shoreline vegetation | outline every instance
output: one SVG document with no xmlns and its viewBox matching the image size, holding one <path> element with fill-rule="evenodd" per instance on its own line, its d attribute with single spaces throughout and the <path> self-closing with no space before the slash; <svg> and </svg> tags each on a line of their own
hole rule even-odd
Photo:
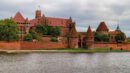
<svg viewBox="0 0 130 73">
<path fill-rule="evenodd" d="M 71 48 L 72 49 L 66 48 L 67 49 L 63 49 L 51 50 L 0 50 L 0 54 L 3 53 L 7 54 L 5 53 L 9 54 L 14 53 L 105 53 L 118 52 L 130 52 L 130 51 L 126 50 L 113 50 L 109 48 L 101 48 L 91 49 L 87 49 L 79 48 L 75 49 Z"/>
</svg>

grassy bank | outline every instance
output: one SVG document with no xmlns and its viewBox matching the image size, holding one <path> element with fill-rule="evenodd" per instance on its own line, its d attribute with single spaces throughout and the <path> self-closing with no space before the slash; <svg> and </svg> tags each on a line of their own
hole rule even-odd
<svg viewBox="0 0 130 73">
<path fill-rule="evenodd" d="M 70 52 L 74 53 L 72 52 L 77 53 L 98 53 L 111 52 L 130 52 L 126 50 L 112 50 L 109 48 L 102 48 L 90 49 L 86 49 L 80 48 L 74 49 L 70 48 L 72 49 L 68 49 L 60 50 L 61 51 L 66 52 Z"/>
<path fill-rule="evenodd" d="M 128 52 L 130 51 L 124 50 L 112 50 L 109 48 L 102 48 L 90 49 L 76 48 L 78 49 L 69 48 L 67 48 L 65 49 L 50 50 L 10 50 L 0 51 L 0 53 L 103 53 L 116 52 Z"/>
</svg>

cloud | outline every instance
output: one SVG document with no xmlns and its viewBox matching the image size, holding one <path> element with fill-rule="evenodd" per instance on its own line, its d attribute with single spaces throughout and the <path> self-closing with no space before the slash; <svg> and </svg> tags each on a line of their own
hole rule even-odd
<svg viewBox="0 0 130 73">
<path fill-rule="evenodd" d="M 40 4 L 42 12 L 47 16 L 58 17 L 65 18 L 69 18 L 71 15 L 73 19 L 77 24 L 76 24 L 78 32 L 79 31 L 86 31 L 88 26 L 91 25 L 92 28 L 95 29 L 96 29 L 101 21 L 105 21 L 110 29 L 111 30 L 115 30 L 118 23 L 118 21 L 120 25 L 122 30 L 129 36 L 130 36 L 130 24 L 129 26 L 130 20 L 130 9 L 129 11 L 130 5 L 130 1 L 128 0 L 118 1 L 120 0 L 57 0 L 25 0 L 10 0 L 12 1 L 6 0 L 1 0 L 0 3 L 0 10 L 1 8 L 0 14 L 0 18 L 6 18 L 12 16 L 18 11 L 20 11 L 24 16 L 25 17 L 34 18 L 34 12 Z"/>
</svg>

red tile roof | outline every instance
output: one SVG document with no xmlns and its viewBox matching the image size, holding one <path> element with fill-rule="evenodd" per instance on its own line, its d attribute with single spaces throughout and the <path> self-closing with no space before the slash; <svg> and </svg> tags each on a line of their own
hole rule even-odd
<svg viewBox="0 0 130 73">
<path fill-rule="evenodd" d="M 50 26 L 57 26 L 66 27 L 67 25 L 67 20 L 69 19 L 58 18 L 46 17 L 47 21 L 47 24 Z"/>
<path fill-rule="evenodd" d="M 108 33 L 109 30 L 106 24 L 104 23 L 106 22 L 101 22 L 96 31 L 100 32 L 101 31 L 107 31 Z"/>
<path fill-rule="evenodd" d="M 17 12 L 13 19 L 16 23 L 17 22 L 21 23 L 25 22 L 25 20 L 21 13 L 19 12 Z"/>
<path fill-rule="evenodd" d="M 90 26 L 89 25 L 86 36 L 89 37 L 93 37 L 93 33 Z"/>
<path fill-rule="evenodd" d="M 75 26 L 75 22 L 72 26 L 72 28 L 70 32 L 70 37 L 78 37 L 78 31 L 77 33 Z"/>
</svg>

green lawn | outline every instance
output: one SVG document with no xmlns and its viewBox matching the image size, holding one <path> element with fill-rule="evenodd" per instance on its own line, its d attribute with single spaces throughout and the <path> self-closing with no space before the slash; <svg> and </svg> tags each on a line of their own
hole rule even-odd
<svg viewBox="0 0 130 73">
<path fill-rule="evenodd" d="M 103 53 L 116 52 L 128 52 L 130 51 L 124 50 L 110 50 L 110 48 L 102 48 L 90 49 L 76 48 L 77 49 L 71 48 L 66 48 L 64 49 L 50 50 L 10 50 L 4 51 L 0 51 L 0 55 L 2 53 Z"/>
<path fill-rule="evenodd" d="M 75 49 L 71 48 L 72 49 L 67 48 L 66 49 L 58 50 L 62 52 L 66 52 L 79 53 L 96 53 L 100 52 L 98 53 L 103 52 L 101 53 L 106 52 L 130 52 L 126 50 L 110 50 L 110 48 L 103 48 L 89 49 L 77 48 Z"/>
</svg>

